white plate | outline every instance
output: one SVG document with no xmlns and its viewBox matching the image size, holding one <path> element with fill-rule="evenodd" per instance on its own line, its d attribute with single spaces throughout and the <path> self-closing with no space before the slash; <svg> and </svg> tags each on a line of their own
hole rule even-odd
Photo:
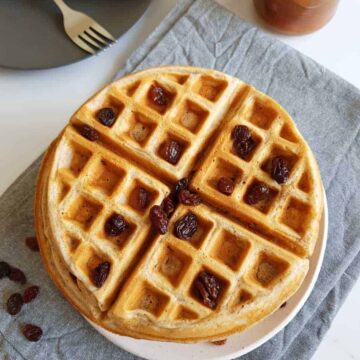
<svg viewBox="0 0 360 360">
<path fill-rule="evenodd" d="M 326 247 L 328 227 L 328 212 L 326 195 L 324 190 L 324 209 L 321 221 L 319 236 L 314 252 L 312 256 L 308 273 L 303 283 L 300 288 L 292 298 L 288 301 L 285 307 L 276 311 L 264 320 L 243 332 L 229 337 L 225 345 L 221 346 L 216 346 L 210 343 L 190 344 L 182 344 L 142 340 L 138 340 L 114 334 L 98 326 L 87 319 L 92 326 L 101 334 L 117 346 L 129 352 L 149 360 L 183 360 L 225 360 L 232 359 L 245 354 L 255 349 L 277 334 L 281 330 L 291 321 L 300 310 L 309 296 L 316 282 L 322 263 Z"/>
</svg>

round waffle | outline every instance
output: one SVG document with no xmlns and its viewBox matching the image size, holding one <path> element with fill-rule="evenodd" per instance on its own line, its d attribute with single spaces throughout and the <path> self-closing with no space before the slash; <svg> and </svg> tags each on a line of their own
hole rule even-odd
<svg viewBox="0 0 360 360">
<path fill-rule="evenodd" d="M 50 146 L 44 158 L 38 178 L 35 209 L 36 229 L 42 256 L 50 276 L 67 299 L 84 315 L 99 325 L 115 333 L 138 338 L 182 342 L 195 342 L 220 339 L 247 328 L 275 311 L 299 288 L 308 270 L 309 262 L 318 234 L 323 199 L 321 179 L 314 156 L 289 115 L 276 101 L 237 79 L 214 70 L 176 66 L 149 69 L 127 76 L 106 87 L 80 107 L 63 131 Z M 155 205 L 160 205 L 176 181 L 189 176 L 189 189 L 201 195 L 203 203 L 195 207 L 179 203 L 170 218 L 167 232 L 161 235 L 150 221 L 150 209 Z M 186 239 L 179 238 L 176 228 L 177 221 L 190 213 L 197 219 L 197 230 Z M 245 125 L 252 136 L 244 154 L 235 147 L 234 128 L 239 125 Z M 111 234 L 107 227 L 115 213 L 127 224 L 121 232 Z M 286 161 L 287 173 L 285 179 L 274 176 L 274 159 L 279 157 Z M 267 187 L 266 196 L 257 201 L 251 199 L 253 188 L 259 185 Z M 168 158 L 163 148 L 174 140 L 179 148 L 174 158 Z M 220 191 L 219 182 L 221 178 L 231 179 L 231 191 Z M 208 287 L 206 283 L 213 282 L 216 291 Z M 111 113 L 101 112 L 103 108 L 112 109 Z M 146 193 L 145 200 L 141 200 L 141 190 Z"/>
</svg>

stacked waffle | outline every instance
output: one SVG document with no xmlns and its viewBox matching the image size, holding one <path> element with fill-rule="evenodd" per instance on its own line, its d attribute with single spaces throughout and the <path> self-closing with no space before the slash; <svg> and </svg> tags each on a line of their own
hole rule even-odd
<svg viewBox="0 0 360 360">
<path fill-rule="evenodd" d="M 45 265 L 53 280 L 68 300 L 86 317 L 112 332 L 137 338 L 182 342 L 195 342 L 221 339 L 246 328 L 269 315 L 297 291 L 307 273 L 311 256 L 318 236 L 322 205 L 322 185 L 317 165 L 312 153 L 288 114 L 274 100 L 237 79 L 214 70 L 186 67 L 170 66 L 150 69 L 127 76 L 108 86 L 89 100 L 75 113 L 66 127 L 49 148 L 43 161 L 38 180 L 35 209 L 37 233 Z"/>
</svg>

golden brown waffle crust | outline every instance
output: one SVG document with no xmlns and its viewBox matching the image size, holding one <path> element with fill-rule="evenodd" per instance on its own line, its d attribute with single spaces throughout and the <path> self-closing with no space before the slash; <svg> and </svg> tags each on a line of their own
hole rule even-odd
<svg viewBox="0 0 360 360">
<path fill-rule="evenodd" d="M 159 319 L 143 312 L 130 311 L 131 316 L 127 315 L 124 297 L 110 301 L 95 294 L 81 280 L 74 281 L 71 274 L 74 270 L 64 258 L 62 250 L 59 246 L 59 233 L 54 232 L 55 225 L 51 199 L 55 196 L 52 191 L 52 184 L 57 180 L 58 160 L 61 156 L 61 148 L 71 129 L 71 124 L 64 129 L 49 147 L 42 162 L 38 177 L 35 201 L 35 226 L 43 262 L 50 276 L 65 298 L 83 315 L 96 324 L 116 334 L 144 339 L 179 342 L 197 342 L 219 340 L 245 329 L 263 319 L 276 310 L 298 290 L 306 275 L 318 234 L 323 203 L 321 178 L 316 161 L 305 141 L 299 133 L 289 115 L 271 98 L 234 78 L 214 70 L 182 66 L 165 66 L 145 70 L 125 77 L 105 88 L 91 98 L 76 111 L 71 121 L 76 126 L 78 119 L 78 114 L 82 114 L 86 106 L 93 103 L 98 106 L 110 87 L 119 84 L 131 84 L 149 76 L 157 79 L 165 74 L 174 74 L 179 77 L 203 76 L 222 81 L 234 82 L 234 89 L 229 94 L 233 101 L 240 92 L 238 87 L 243 87 L 241 94 L 254 92 L 256 98 L 276 108 L 279 114 L 286 119 L 286 131 L 294 136 L 301 149 L 297 154 L 298 158 L 306 162 L 306 169 L 311 176 L 311 192 L 300 199 L 309 199 L 309 229 L 305 229 L 302 235 L 297 237 L 291 229 L 287 232 L 281 229 L 278 241 L 271 242 L 260 234 L 252 234 L 245 226 L 248 219 L 241 221 L 243 215 L 240 211 L 234 218 L 229 219 L 229 226 L 240 227 L 240 232 L 255 239 L 257 251 L 265 251 L 275 255 L 279 251 L 282 257 L 291 264 L 291 269 L 275 285 L 265 289 L 259 289 L 259 298 L 229 312 L 225 312 L 226 303 L 213 314 L 205 311 L 195 320 L 174 321 L 175 310 L 164 312 Z M 150 271 L 147 256 L 143 256 L 123 286 L 121 292 L 131 297 L 137 288 L 137 277 Z M 167 186 L 180 177 L 193 167 L 193 163 L 187 164 L 184 159 L 183 173 L 170 171 L 166 166 L 157 171 L 151 173 L 154 177 L 158 176 L 165 185 L 159 191 L 162 196 L 166 193 Z M 212 216 L 221 206 L 221 199 L 211 195 L 211 189 L 204 194 L 206 203 L 197 208 L 198 213 Z M 205 180 L 208 167 L 207 160 L 201 159 L 192 187 L 206 186 Z M 147 253 L 156 255 L 163 243 L 173 241 L 167 238 L 161 239 L 156 238 L 147 249 Z M 206 150 L 208 158 L 218 156 L 217 148 Z M 240 109 L 236 108 L 226 111 L 225 117 L 232 117 Z M 214 224 L 221 224 L 222 213 L 214 215 Z M 141 167 L 139 153 L 132 165 Z M 231 200 L 223 209 L 228 211 L 234 206 Z M 259 214 L 259 224 L 267 218 Z M 108 148 L 101 156 L 106 156 L 110 152 Z M 211 203 L 210 210 L 206 208 L 207 202 Z M 223 141 L 221 134 L 216 141 Z M 168 294 L 171 298 L 171 286 Z M 139 170 L 146 172 L 146 167 Z M 231 297 L 229 304 L 234 301 Z M 228 120 L 229 127 L 232 120 Z"/>
</svg>

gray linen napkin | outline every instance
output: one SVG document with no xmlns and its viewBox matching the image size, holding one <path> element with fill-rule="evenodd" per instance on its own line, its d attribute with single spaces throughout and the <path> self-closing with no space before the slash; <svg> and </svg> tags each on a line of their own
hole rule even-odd
<svg viewBox="0 0 360 360">
<path fill-rule="evenodd" d="M 312 294 L 298 315 L 283 331 L 259 348 L 241 358 L 247 360 L 257 359 L 276 360 L 310 359 L 329 327 L 331 322 L 360 273 L 360 200 L 360 139 L 358 135 L 360 126 L 360 91 L 317 63 L 242 21 L 233 14 L 210 0 L 186 1 L 180 3 L 130 58 L 118 76 L 138 69 L 164 64 L 186 64 L 214 68 L 238 77 L 275 98 L 290 112 L 302 133 L 308 141 L 318 160 L 329 203 L 329 237 L 323 266 Z M 128 359 L 139 359 L 113 346 L 93 330 L 63 298 L 52 284 L 43 268 L 38 254 L 30 252 L 24 245 L 24 237 L 33 234 L 32 204 L 35 179 L 39 161 L 36 161 L 7 191 L 0 199 L 0 258 L 24 270 L 30 282 L 42 285 L 40 297 L 14 318 L 9 316 L 0 305 L 0 359 Z M 33 344 L 26 342 L 20 334 L 19 326 L 26 321 L 32 321 L 42 326 L 44 333 L 42 341 Z M 0 280 L 0 300 L 3 304 L 11 292 L 19 290 L 19 286 L 6 280 Z"/>
</svg>

